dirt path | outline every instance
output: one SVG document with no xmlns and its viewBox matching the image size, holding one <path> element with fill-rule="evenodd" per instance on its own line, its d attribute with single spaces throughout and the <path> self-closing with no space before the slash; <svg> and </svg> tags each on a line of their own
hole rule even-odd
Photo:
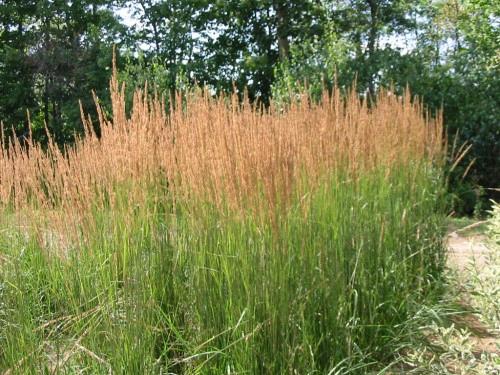
<svg viewBox="0 0 500 375">
<path fill-rule="evenodd" d="M 448 266 L 456 275 L 456 285 L 458 292 L 459 302 L 466 312 L 462 315 L 458 315 L 452 318 L 456 327 L 469 332 L 468 341 L 471 347 L 471 351 L 478 360 L 487 357 L 499 358 L 500 354 L 500 343 L 499 328 L 493 319 L 493 323 L 489 320 L 491 313 L 498 318 L 499 311 L 494 311 L 498 304 L 497 300 L 488 301 L 489 293 L 493 299 L 498 292 L 498 286 L 494 287 L 496 283 L 500 284 L 500 280 L 495 279 L 498 274 L 498 254 L 493 253 L 497 251 L 488 242 L 488 238 L 482 234 L 467 234 L 467 230 L 482 223 L 477 223 L 473 225 L 449 234 L 447 240 L 449 250 L 448 257 Z M 483 306 L 487 306 L 487 310 L 491 309 L 493 303 L 493 311 L 481 311 Z"/>
<path fill-rule="evenodd" d="M 446 238 L 448 249 L 447 266 L 442 279 L 442 295 L 428 306 L 424 304 L 417 309 L 409 327 L 410 331 L 408 340 L 399 352 L 394 366 L 377 374 L 390 375 L 416 374 L 421 375 L 500 375 L 500 247 L 487 237 L 488 227 L 486 222 L 475 222 L 471 224 L 471 220 L 467 220 L 469 225 L 464 226 L 464 220 L 450 220 L 448 234 Z"/>
<path fill-rule="evenodd" d="M 460 229 L 455 230 L 448 234 L 447 241 L 449 251 L 448 256 L 448 266 L 453 269 L 462 272 L 472 263 L 475 263 L 479 266 L 484 266 L 487 261 L 490 249 L 487 245 L 487 237 L 483 234 L 476 234 L 468 235 L 468 231 L 475 229 L 485 222 L 478 222 Z"/>
</svg>

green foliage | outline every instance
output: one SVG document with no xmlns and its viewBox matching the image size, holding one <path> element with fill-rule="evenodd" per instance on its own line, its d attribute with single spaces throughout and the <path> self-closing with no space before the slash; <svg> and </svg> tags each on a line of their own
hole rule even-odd
<svg viewBox="0 0 500 375">
<path fill-rule="evenodd" d="M 112 1 L 90 1 L 56 2 L 44 0 L 36 1 L 3 1 L 0 10 L 0 88 L 4 94 L 0 100 L 0 117 L 6 125 L 16 128 L 18 135 L 29 134 L 27 110 L 31 114 L 33 135 L 38 139 L 45 138 L 45 125 L 60 144 L 69 142 L 81 128 L 80 113 L 78 103 L 81 100 L 86 112 L 91 112 L 95 107 L 93 103 L 92 89 L 101 97 L 106 91 L 110 75 L 111 49 L 120 28 L 110 9 Z"/>
<path fill-rule="evenodd" d="M 423 298 L 442 268 L 443 256 L 440 209 L 437 194 L 440 184 L 434 172 L 418 166 L 412 170 L 397 168 L 366 173 L 353 180 L 338 171 L 317 190 L 296 202 L 288 213 L 276 212 L 276 220 L 258 220 L 251 216 L 219 211 L 210 206 L 177 202 L 174 210 L 163 182 L 144 188 L 148 193 L 142 204 L 131 207 L 127 185 L 116 188 L 114 209 L 96 207 L 90 232 L 81 232 L 78 242 L 60 247 L 54 229 L 26 233 L 3 221 L 0 236 L 0 280 L 3 308 L 0 323 L 0 370 L 24 372 L 105 373 L 200 373 L 243 372 L 271 374 L 341 371 L 345 373 L 366 373 L 376 360 L 390 360 L 398 325 L 408 319 L 408 299 L 417 300 Z"/>
<path fill-rule="evenodd" d="M 500 203 L 496 202 L 493 202 L 493 205 L 491 211 L 491 215 L 492 215 L 489 221 L 489 235 L 491 239 L 496 245 L 500 247 Z"/>
<path fill-rule="evenodd" d="M 126 102 L 127 108 L 131 108 L 134 93 L 137 88 L 143 88 L 148 87 L 148 91 L 150 95 L 154 95 L 155 93 L 168 99 L 171 91 L 175 89 L 176 82 L 171 82 L 171 76 L 168 71 L 161 63 L 159 58 L 154 58 L 148 61 L 142 53 L 135 59 L 129 54 L 124 57 L 124 67 L 120 70 L 118 80 L 126 86 Z"/>
<path fill-rule="evenodd" d="M 331 29 L 320 39 L 316 38 L 311 41 L 306 41 L 300 44 L 292 44 L 289 58 L 283 61 L 278 64 L 275 72 L 276 80 L 272 88 L 272 94 L 274 99 L 278 101 L 286 101 L 294 95 L 307 91 L 314 100 L 320 100 L 325 86 L 331 87 L 335 81 L 339 87 L 344 87 L 352 84 L 355 73 L 350 70 L 348 63 L 348 51 L 353 48 L 346 41 L 339 39 L 336 33 Z"/>
</svg>

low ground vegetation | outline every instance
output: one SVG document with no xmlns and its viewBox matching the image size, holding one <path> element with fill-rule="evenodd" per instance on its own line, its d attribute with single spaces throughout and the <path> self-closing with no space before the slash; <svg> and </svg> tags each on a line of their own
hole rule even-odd
<svg viewBox="0 0 500 375">
<path fill-rule="evenodd" d="M 493 204 L 492 216 L 488 221 L 477 222 L 454 220 L 450 223 L 448 265 L 442 280 L 442 291 L 435 296 L 434 303 L 416 306 L 416 314 L 408 321 L 407 336 L 401 338 L 402 347 L 396 365 L 389 369 L 387 373 L 396 374 L 460 374 L 464 375 L 473 374 L 479 375 L 500 374 L 500 290 L 497 283 L 500 278 L 500 205 Z M 430 298 L 427 303 L 434 299 Z"/>
</svg>

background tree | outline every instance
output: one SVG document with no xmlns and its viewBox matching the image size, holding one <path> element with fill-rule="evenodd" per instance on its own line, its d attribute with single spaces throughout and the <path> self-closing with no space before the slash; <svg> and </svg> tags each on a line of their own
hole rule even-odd
<svg viewBox="0 0 500 375">
<path fill-rule="evenodd" d="M 331 85 L 334 75 L 324 70 L 335 68 L 341 85 L 357 76 L 358 91 L 372 93 L 378 86 L 389 86 L 401 93 L 407 85 L 413 93 L 421 97 L 432 112 L 443 108 L 446 127 L 451 141 L 458 134 L 457 144 L 468 143 L 473 146 L 462 163 L 450 176 L 451 198 L 455 211 L 470 214 L 484 209 L 488 198 L 500 198 L 495 191 L 487 189 L 500 186 L 500 123 L 499 48 L 499 3 L 475 0 L 422 1 L 418 2 L 373 0 L 326 1 L 330 25 L 336 36 L 330 41 L 313 41 L 292 45 L 291 61 L 280 64 L 276 80 L 273 85 L 275 94 L 281 94 L 291 87 L 298 91 L 304 87 L 292 83 L 307 80 L 312 96 L 324 82 Z"/>
<path fill-rule="evenodd" d="M 14 127 L 23 131 L 27 131 L 27 124 L 26 111 L 33 110 L 36 106 L 36 98 L 33 71 L 33 67 L 28 58 L 29 50 L 35 39 L 32 28 L 36 12 L 36 7 L 32 1 L 26 0 L 17 1 L 9 0 L 1 0 L 0 5 L 0 93 L 0 118 L 6 125 Z"/>
<path fill-rule="evenodd" d="M 47 0 L 29 1 L 13 1 L 5 0 L 0 8 L 0 15 L 2 26 L 1 42 L 0 46 L 2 66 L 0 74 L 0 84 L 3 92 L 9 94 L 2 96 L 0 103 L 0 117 L 6 122 L 15 126 L 21 132 L 27 132 L 26 110 L 30 110 L 33 129 L 38 137 L 43 137 L 45 124 L 60 143 L 68 142 L 80 127 L 80 114 L 78 102 L 82 101 L 86 112 L 94 108 L 91 91 L 95 90 L 99 94 L 103 94 L 107 89 L 110 72 L 109 66 L 112 45 L 119 41 L 118 36 L 122 30 L 111 9 L 112 1 L 99 0 L 51 1 Z"/>
<path fill-rule="evenodd" d="M 248 0 L 241 1 L 199 0 L 136 0 L 124 2 L 133 11 L 141 26 L 134 34 L 137 47 L 146 46 L 140 56 L 132 56 L 128 59 L 131 64 L 138 63 L 149 70 L 155 64 L 157 73 L 160 65 L 169 78 L 156 80 L 166 85 L 162 90 L 172 90 L 176 85 L 179 75 L 190 82 L 210 86 L 215 92 L 232 90 L 234 84 L 241 93 L 246 88 L 252 100 L 258 98 L 267 103 L 269 99 L 276 64 L 287 59 L 290 51 L 290 43 L 297 43 L 323 34 L 325 10 L 320 1 Z M 129 78 L 137 74 L 128 74 Z M 136 69 L 128 69 L 129 73 Z"/>
</svg>

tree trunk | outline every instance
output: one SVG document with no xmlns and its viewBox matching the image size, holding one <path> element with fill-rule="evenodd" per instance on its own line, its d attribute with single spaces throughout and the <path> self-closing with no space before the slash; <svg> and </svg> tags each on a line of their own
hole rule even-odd
<svg viewBox="0 0 500 375">
<path fill-rule="evenodd" d="M 277 25 L 276 23 L 277 31 L 278 47 L 280 59 L 284 60 L 288 58 L 290 49 L 290 43 L 288 39 L 288 13 L 286 7 L 281 0 L 274 3 L 274 7 L 276 14 Z"/>
<path fill-rule="evenodd" d="M 376 42 L 378 38 L 378 5 L 377 0 L 367 0 L 370 12 L 370 21 L 368 39 L 368 59 L 369 83 L 368 81 L 369 92 L 372 98 L 374 97 L 375 93 L 375 84 L 374 80 L 376 65 L 374 60 L 375 52 Z"/>
</svg>

